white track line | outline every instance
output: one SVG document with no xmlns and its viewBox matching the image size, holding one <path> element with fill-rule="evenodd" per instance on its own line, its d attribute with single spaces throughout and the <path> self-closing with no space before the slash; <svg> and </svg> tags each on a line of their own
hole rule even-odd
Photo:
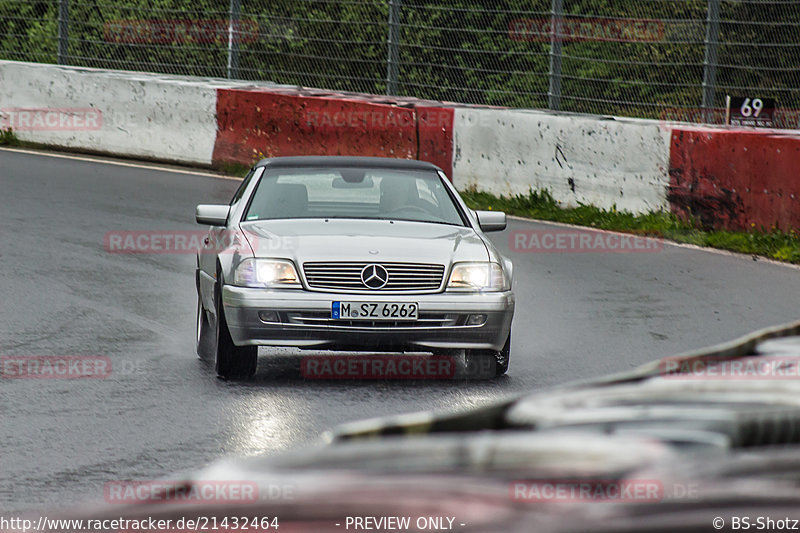
<svg viewBox="0 0 800 533">
<path fill-rule="evenodd" d="M 127 167 L 176 173 L 209 177 L 220 179 L 241 181 L 242 178 L 213 173 L 207 171 L 183 169 L 177 167 L 165 166 L 154 164 L 121 161 L 103 157 L 87 156 L 77 155 L 55 152 L 42 151 L 10 147 L 0 147 L 0 150 L 5 151 L 35 155 L 73 160 L 87 162 L 113 165 Z"/>
</svg>

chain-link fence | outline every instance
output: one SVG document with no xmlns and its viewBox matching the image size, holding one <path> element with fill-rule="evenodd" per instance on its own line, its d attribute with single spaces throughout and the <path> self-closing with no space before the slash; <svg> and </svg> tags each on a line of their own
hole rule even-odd
<svg viewBox="0 0 800 533">
<path fill-rule="evenodd" d="M 268 81 L 344 91 L 391 94 L 457 102 L 719 123 L 723 121 L 726 95 L 777 100 L 775 123 L 779 127 L 797 128 L 800 105 L 800 2 L 793 0 L 502 0 L 491 2 L 472 0 L 123 0 L 0 0 L 0 58 L 106 68 Z"/>
</svg>

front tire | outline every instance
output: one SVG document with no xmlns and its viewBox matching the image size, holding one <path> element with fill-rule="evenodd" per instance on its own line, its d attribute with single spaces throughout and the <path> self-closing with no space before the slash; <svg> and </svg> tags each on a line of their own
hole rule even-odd
<svg viewBox="0 0 800 533">
<path fill-rule="evenodd" d="M 510 331 L 508 337 L 501 351 L 496 354 L 496 367 L 495 376 L 498 377 L 507 374 L 509 368 L 510 358 L 511 334 Z"/>
<path fill-rule="evenodd" d="M 217 312 L 215 354 L 215 368 L 218 376 L 228 379 L 246 378 L 254 375 L 256 371 L 258 350 L 258 346 L 236 346 L 229 332 L 219 292 L 217 289 L 215 296 Z"/>
<path fill-rule="evenodd" d="M 467 369 L 482 369 L 484 368 L 493 369 L 494 378 L 507 374 L 509 368 L 511 339 L 510 333 L 503 347 L 500 351 L 488 350 L 465 350 L 465 361 Z"/>
<path fill-rule="evenodd" d="M 203 307 L 201 298 L 198 294 L 196 321 L 196 352 L 200 359 L 205 360 L 212 360 L 215 348 L 214 343 L 214 332 L 209 323 L 207 313 Z"/>
</svg>

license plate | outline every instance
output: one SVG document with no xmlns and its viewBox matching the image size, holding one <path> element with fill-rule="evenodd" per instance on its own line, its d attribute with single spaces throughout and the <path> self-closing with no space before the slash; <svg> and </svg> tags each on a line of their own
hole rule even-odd
<svg viewBox="0 0 800 533">
<path fill-rule="evenodd" d="M 389 321 L 408 320 L 418 320 L 418 303 L 378 302 L 332 302 L 332 308 L 331 315 L 332 319 L 357 320 L 385 320 Z"/>
</svg>

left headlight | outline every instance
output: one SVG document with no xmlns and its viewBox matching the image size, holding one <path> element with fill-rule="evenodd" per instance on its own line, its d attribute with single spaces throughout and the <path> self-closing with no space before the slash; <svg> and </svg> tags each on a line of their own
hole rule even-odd
<svg viewBox="0 0 800 533">
<path fill-rule="evenodd" d="M 248 258 L 242 261 L 237 267 L 234 274 L 234 285 L 246 287 L 267 288 L 302 288 L 294 263 L 286 260 Z"/>
<path fill-rule="evenodd" d="M 453 267 L 447 286 L 447 290 L 466 291 L 505 291 L 510 289 L 510 283 L 501 265 L 497 263 L 481 262 L 472 262 L 468 263 L 456 263 Z"/>
</svg>

